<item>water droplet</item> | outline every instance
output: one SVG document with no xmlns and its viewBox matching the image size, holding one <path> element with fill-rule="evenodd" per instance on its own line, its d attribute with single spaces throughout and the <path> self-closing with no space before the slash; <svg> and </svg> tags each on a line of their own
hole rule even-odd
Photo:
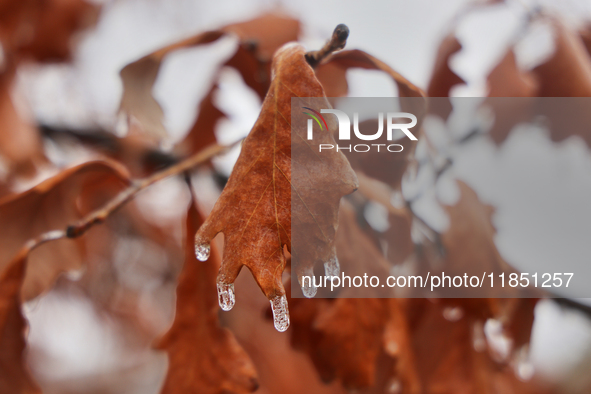
<svg viewBox="0 0 591 394">
<path fill-rule="evenodd" d="M 210 246 L 209 244 L 205 244 L 197 245 L 196 243 L 195 248 L 196 258 L 201 261 L 207 261 L 210 255 Z"/>
<path fill-rule="evenodd" d="M 274 325 L 278 332 L 282 332 L 286 331 L 290 324 L 290 320 L 288 307 L 287 300 L 285 295 L 281 296 L 277 296 L 270 300 L 271 305 L 273 314 L 274 321 Z"/>
<path fill-rule="evenodd" d="M 229 311 L 234 307 L 235 303 L 235 299 L 234 284 L 232 283 L 226 283 L 218 282 L 217 284 L 218 300 L 220 308 L 225 311 Z"/>
<path fill-rule="evenodd" d="M 334 276 L 340 276 L 340 265 L 338 260 L 336 256 L 329 261 L 325 263 L 324 262 L 325 272 L 325 276 L 333 277 Z"/>
</svg>

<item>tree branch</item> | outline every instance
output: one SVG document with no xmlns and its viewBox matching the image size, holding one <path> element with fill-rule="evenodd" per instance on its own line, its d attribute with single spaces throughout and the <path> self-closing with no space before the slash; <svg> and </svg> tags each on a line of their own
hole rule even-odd
<svg viewBox="0 0 591 394">
<path fill-rule="evenodd" d="M 151 185 L 171 176 L 178 175 L 203 163 L 218 155 L 227 151 L 241 142 L 242 139 L 227 146 L 212 145 L 176 164 L 142 179 L 132 181 L 129 187 L 123 190 L 112 199 L 100 208 L 92 212 L 74 224 L 67 226 L 66 230 L 53 230 L 42 234 L 28 241 L 25 246 L 30 251 L 42 244 L 49 241 L 65 238 L 75 238 L 81 236 L 93 226 L 104 222 L 106 218 L 135 197 L 137 194 Z"/>
</svg>

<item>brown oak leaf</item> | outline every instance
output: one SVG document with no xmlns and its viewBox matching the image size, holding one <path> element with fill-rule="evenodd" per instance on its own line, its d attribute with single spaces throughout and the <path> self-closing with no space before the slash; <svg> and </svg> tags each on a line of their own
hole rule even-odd
<svg viewBox="0 0 591 394">
<path fill-rule="evenodd" d="M 561 21 L 556 19 L 550 20 L 555 33 L 555 50 L 548 60 L 530 71 L 518 70 L 514 53 L 511 48 L 487 78 L 491 93 L 485 103 L 492 108 L 495 114 L 495 122 L 490 132 L 491 138 L 498 144 L 503 142 L 518 123 L 533 121 L 536 115 L 541 115 L 546 121 L 552 141 L 561 141 L 573 135 L 579 135 L 591 146 L 591 116 L 587 110 L 590 101 L 581 97 L 591 97 L 591 56 L 585 48 L 585 30 L 580 34 L 572 30 Z M 510 99 L 506 97 L 543 97 L 546 99 Z"/>
<path fill-rule="evenodd" d="M 255 391 L 258 386 L 258 378 L 251 360 L 234 336 L 228 329 L 220 327 L 214 284 L 220 257 L 214 244 L 209 261 L 205 263 L 196 260 L 193 245 L 192 236 L 203 221 L 193 198 L 187 214 L 186 227 L 185 263 L 178 281 L 176 315 L 172 326 L 155 347 L 164 350 L 168 353 L 169 359 L 168 373 L 161 394 L 187 393 L 220 394 L 225 392 L 246 393 Z"/>
<path fill-rule="evenodd" d="M 488 76 L 487 81 L 489 88 L 489 92 L 488 96 L 492 98 L 485 101 L 485 104 L 490 106 L 494 112 L 495 116 L 494 123 L 489 133 L 490 136 L 495 143 L 500 144 L 507 138 L 514 126 L 521 122 L 525 122 L 531 119 L 531 110 L 532 100 L 517 100 L 505 99 L 509 97 L 531 97 L 536 95 L 538 87 L 537 82 L 531 73 L 519 69 L 516 61 L 514 52 L 511 48 L 505 55 L 501 61 L 496 65 Z"/>
<path fill-rule="evenodd" d="M 407 392 L 417 392 L 419 386 L 414 365 L 413 355 L 410 349 L 410 336 L 405 320 L 404 312 L 399 300 L 379 297 L 388 297 L 390 289 L 376 288 L 357 289 L 354 295 L 359 297 L 362 290 L 366 298 L 347 298 L 348 289 L 344 289 L 339 299 L 333 300 L 292 298 L 293 320 L 292 344 L 295 348 L 307 351 L 324 381 L 339 380 L 347 389 L 358 389 L 374 387 L 385 387 L 394 377 L 402 381 Z M 341 206 L 340 219 L 336 242 L 342 269 L 347 276 L 363 275 L 383 277 L 387 276 L 389 265 L 371 238 L 367 236 L 357 223 L 357 215 L 351 204 L 343 202 Z M 389 358 L 388 362 L 383 364 L 385 358 Z M 298 291 L 292 288 L 292 292 Z"/>
<path fill-rule="evenodd" d="M 419 121 L 413 130 L 420 130 L 422 119 L 427 109 L 426 93 L 383 61 L 361 50 L 345 50 L 332 55 L 318 70 L 322 75 L 328 66 L 344 70 L 355 68 L 371 70 L 377 70 L 385 73 L 393 79 L 398 89 L 398 96 L 406 98 L 400 102 L 402 110 L 414 114 Z M 344 151 L 353 168 L 363 170 L 367 175 L 385 182 L 394 187 L 398 187 L 416 146 L 416 142 L 409 139 L 405 138 L 396 142 L 403 145 L 403 153 L 393 155 L 388 153 L 367 155 L 357 155 Z M 342 94 L 346 88 L 346 74 L 341 71 L 333 73 L 331 80 L 323 76 L 323 82 L 327 83 L 331 92 Z M 359 128 L 362 133 L 374 133 L 378 126 L 378 119 L 360 122 Z M 378 139 L 374 141 L 377 143 L 389 143 L 385 133 Z M 339 83 L 334 79 L 339 76 L 344 79 Z"/>
<path fill-rule="evenodd" d="M 7 0 L 2 0 L 0 3 L 0 41 L 2 45 L 4 53 L 10 55 L 24 45 L 28 44 L 31 40 L 30 27 L 35 24 L 39 17 L 42 1 L 40 0 L 23 0 L 18 2 Z"/>
<path fill-rule="evenodd" d="M 469 275 L 481 275 L 483 271 L 488 273 L 493 272 L 513 271 L 500 254 L 494 242 L 496 231 L 491 221 L 494 208 L 481 202 L 475 191 L 462 181 L 457 182 L 460 192 L 460 199 L 452 206 L 445 206 L 449 219 L 450 226 L 441 236 L 441 240 L 445 249 L 444 266 L 443 270 L 447 272 L 467 273 Z"/>
<path fill-rule="evenodd" d="M 550 59 L 532 70 L 533 74 L 537 77 L 539 85 L 538 96 L 543 97 L 591 97 L 591 56 L 587 51 L 581 37 L 574 31 L 570 29 L 561 21 L 553 19 L 552 24 L 554 28 L 555 36 L 555 50 Z"/>
<path fill-rule="evenodd" d="M 22 193 L 8 196 L 0 200 L 0 270 L 5 268 L 11 259 L 25 242 L 46 232 L 54 230 L 66 230 L 66 226 L 74 223 L 92 210 L 98 208 L 128 184 L 127 172 L 117 164 L 96 161 L 87 163 L 65 170 L 31 189 Z M 27 265 L 27 273 L 22 289 L 23 300 L 28 300 L 35 297 L 52 285 L 57 275 L 63 271 L 80 268 L 83 260 L 84 249 L 82 240 L 60 239 L 41 246 L 32 252 Z"/>
<path fill-rule="evenodd" d="M 356 178 L 342 152 L 319 157 L 304 138 L 305 116 L 291 118 L 291 97 L 319 97 L 314 104 L 322 108 L 330 108 L 320 84 L 315 77 L 313 69 L 306 63 L 304 47 L 289 43 L 276 53 L 273 63 L 274 77 L 257 122 L 243 144 L 241 152 L 228 182 L 208 219 L 196 234 L 196 250 L 199 258 L 206 258 L 210 242 L 216 234 L 223 232 L 225 236 L 224 255 L 218 279 L 218 290 L 223 294 L 231 294 L 225 302 L 223 295 L 219 302 L 223 309 L 230 309 L 233 305 L 233 283 L 242 267 L 248 266 L 263 292 L 272 302 L 277 315 L 285 317 L 287 306 L 281 277 L 286 264 L 284 246 L 291 252 L 291 238 L 292 224 L 313 229 L 305 235 L 313 238 L 309 248 L 302 245 L 296 272 L 308 271 L 317 262 L 328 262 L 335 259 L 334 241 L 340 197 L 356 189 Z M 292 175 L 291 157 L 294 151 L 301 160 L 297 172 Z M 324 131 L 313 143 L 333 140 L 331 132 Z M 281 330 L 287 329 L 288 321 L 281 322 L 276 318 L 276 327 Z M 337 129 L 334 121 L 329 129 Z M 293 120 L 296 123 L 291 134 Z"/>
<path fill-rule="evenodd" d="M 214 96 L 219 90 L 216 82 L 211 88 L 199 105 L 199 113 L 197 118 L 185 138 L 177 145 L 175 150 L 182 155 L 187 155 L 198 152 L 207 146 L 216 143 L 216 138 L 214 132 L 218 121 L 226 117 L 225 113 L 218 109 L 213 100 Z"/>
<path fill-rule="evenodd" d="M 50 0 L 41 2 L 39 8 L 39 16 L 33 29 L 33 36 L 30 42 L 23 46 L 22 51 L 26 54 L 32 56 L 36 61 L 45 62 L 66 61 L 71 59 L 72 42 L 78 32 L 94 25 L 98 18 L 100 8 L 96 4 L 82 0 Z"/>
<path fill-rule="evenodd" d="M 458 84 L 462 84 L 466 82 L 460 77 L 449 67 L 449 59 L 463 48 L 456 36 L 454 31 L 442 40 L 438 49 L 433 70 L 427 91 L 427 95 L 430 97 L 449 97 L 451 88 Z"/>
<path fill-rule="evenodd" d="M 494 209 L 480 201 L 476 192 L 463 182 L 458 181 L 458 186 L 460 190 L 460 198 L 455 205 L 444 207 L 449 216 L 450 226 L 446 232 L 441 235 L 441 241 L 445 250 L 445 254 L 441 270 L 450 275 L 460 275 L 465 273 L 469 275 L 482 275 L 482 272 L 497 274 L 503 272 L 507 275 L 511 273 L 517 272 L 500 254 L 495 244 L 494 239 L 496 232 L 491 220 Z M 489 318 L 499 318 L 507 334 L 513 341 L 513 345 L 515 349 L 529 342 L 533 321 L 533 311 L 537 302 L 537 298 L 464 298 L 462 299 L 442 299 L 440 304 L 452 307 L 460 307 L 467 316 L 485 321 Z M 505 289 L 501 295 L 499 288 L 491 288 L 482 294 L 490 297 L 518 295 L 525 297 L 534 296 L 526 291 L 511 290 Z M 431 264 L 430 269 L 432 274 L 434 264 Z"/>
<path fill-rule="evenodd" d="M 224 31 L 208 31 L 175 43 L 149 54 L 136 61 L 125 66 L 120 72 L 121 79 L 123 83 L 123 93 L 120 105 L 119 112 L 125 116 L 130 126 L 137 124 L 143 132 L 152 137 L 158 139 L 166 137 L 167 133 L 162 122 L 164 114 L 161 106 L 152 95 L 152 89 L 158 75 L 162 61 L 167 55 L 175 50 L 214 42 L 224 35 Z"/>
<path fill-rule="evenodd" d="M 11 97 L 15 74 L 15 70 L 7 70 L 0 74 L 0 153 L 7 162 L 9 174 L 25 176 L 32 176 L 36 171 L 37 167 L 47 162 L 47 160 L 43 152 L 42 142 L 39 134 L 36 128 L 24 120 L 17 111 Z"/>
<path fill-rule="evenodd" d="M 163 60 L 168 54 L 177 50 L 211 43 L 228 34 L 237 35 L 241 42 L 237 47 L 235 54 L 223 64 L 237 69 L 241 74 L 246 84 L 254 90 L 263 99 L 270 84 L 270 60 L 275 50 L 285 43 L 297 39 L 300 28 L 298 20 L 273 13 L 268 13 L 249 21 L 228 25 L 217 30 L 204 32 L 159 49 L 124 67 L 120 72 L 123 85 L 123 92 L 119 112 L 125 115 L 130 126 L 137 125 L 143 132 L 157 140 L 166 137 L 166 131 L 162 122 L 164 114 L 160 105 L 152 95 L 152 89 L 157 77 Z M 212 116 L 203 110 L 212 107 L 211 94 L 216 88 L 214 84 L 204 99 L 197 120 L 189 133 L 191 141 L 197 138 L 212 139 L 215 124 L 221 116 Z"/>
<path fill-rule="evenodd" d="M 429 84 L 427 90 L 428 97 L 449 97 L 452 88 L 457 85 L 462 84 L 466 82 L 451 69 L 449 64 L 450 58 L 461 50 L 462 46 L 456 37 L 455 32 L 450 32 L 442 41 L 437 52 L 434 66 Z M 452 109 L 451 102 L 447 101 L 438 101 L 438 105 L 431 107 L 429 111 L 439 116 L 446 120 Z"/>
<path fill-rule="evenodd" d="M 412 336 L 412 345 L 415 355 L 423 392 L 434 393 L 547 393 L 547 389 L 536 378 L 526 382 L 519 380 L 513 370 L 506 364 L 496 362 L 491 358 L 482 329 L 484 322 L 481 318 L 467 313 L 451 320 L 445 318 L 446 304 L 438 303 L 425 299 L 412 299 L 408 308 L 420 310 L 418 318 L 411 326 Z"/>
<path fill-rule="evenodd" d="M 25 335 L 27 323 L 21 311 L 21 301 L 20 292 L 25 276 L 27 261 L 28 248 L 23 248 L 8 265 L 6 265 L 0 275 L 0 393 L 23 394 L 41 394 L 40 390 L 32 378 L 25 363 L 24 351 L 26 346 Z"/>
</svg>

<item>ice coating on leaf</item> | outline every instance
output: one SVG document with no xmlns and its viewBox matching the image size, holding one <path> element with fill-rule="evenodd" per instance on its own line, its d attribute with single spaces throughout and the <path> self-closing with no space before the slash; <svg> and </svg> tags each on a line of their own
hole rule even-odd
<svg viewBox="0 0 591 394">
<path fill-rule="evenodd" d="M 327 262 L 324 263 L 325 272 L 325 276 L 333 277 L 336 276 L 340 276 L 340 265 L 337 257 L 335 255 L 332 259 Z"/>
<path fill-rule="evenodd" d="M 218 282 L 217 284 L 218 300 L 220 308 L 225 311 L 229 311 L 234 307 L 235 303 L 235 298 L 234 285 L 233 283 L 229 283 Z"/>
<path fill-rule="evenodd" d="M 195 250 L 196 258 L 201 261 L 205 261 L 209 259 L 210 253 L 210 245 L 208 244 L 196 244 L 195 246 Z"/>
<path fill-rule="evenodd" d="M 290 319 L 287 300 L 285 295 L 280 296 L 276 296 L 270 301 L 273 313 L 274 325 L 278 332 L 283 332 L 287 330 L 290 324 Z"/>
</svg>

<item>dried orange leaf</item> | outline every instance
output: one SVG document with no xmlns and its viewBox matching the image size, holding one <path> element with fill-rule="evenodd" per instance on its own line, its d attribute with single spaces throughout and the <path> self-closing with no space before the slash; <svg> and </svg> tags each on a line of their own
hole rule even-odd
<svg viewBox="0 0 591 394">
<path fill-rule="evenodd" d="M 2 43 L 3 53 L 11 55 L 24 45 L 28 44 L 31 40 L 30 27 L 34 25 L 38 19 L 41 11 L 42 0 L 23 0 L 18 2 L 10 1 L 0 1 L 0 42 Z"/>
<path fill-rule="evenodd" d="M 25 277 L 28 249 L 24 247 L 9 264 L 5 265 L 3 270 L 0 274 L 0 392 L 15 394 L 41 394 L 40 390 L 32 378 L 25 363 L 24 351 L 26 346 L 25 337 L 26 321 L 22 314 L 20 292 Z"/>
<path fill-rule="evenodd" d="M 553 20 L 553 24 L 556 37 L 555 40 L 555 52 L 549 60 L 533 69 L 532 72 L 537 77 L 539 85 L 538 97 L 591 97 L 591 56 L 587 51 L 581 37 L 558 20 Z"/>
<path fill-rule="evenodd" d="M 272 304 L 276 319 L 276 328 L 282 331 L 289 326 L 285 293 L 281 279 L 286 262 L 283 250 L 285 245 L 291 251 L 291 231 L 292 219 L 301 223 L 316 222 L 316 227 L 325 237 L 321 246 L 312 250 L 313 256 L 305 255 L 302 259 L 308 268 L 318 261 L 327 262 L 334 256 L 333 238 L 336 225 L 340 197 L 353 191 L 356 186 L 356 179 L 343 154 L 336 154 L 304 163 L 300 177 L 307 177 L 307 189 L 294 191 L 294 217 L 292 218 L 292 174 L 291 97 L 318 97 L 324 101 L 323 108 L 329 108 L 321 86 L 315 77 L 312 68 L 306 63 L 304 47 L 290 43 L 276 53 L 273 64 L 274 78 L 255 126 L 244 142 L 240 155 L 228 182 L 209 217 L 196 235 L 196 250 L 198 258 L 206 260 L 211 240 L 221 231 L 225 236 L 224 255 L 218 279 L 218 289 L 223 292 L 232 284 L 243 266 L 247 266 L 252 272 L 258 284 Z M 307 157 L 316 154 L 297 133 L 294 148 Z M 221 304 L 223 309 L 230 309 L 233 305 L 233 299 Z M 331 132 L 325 132 L 323 138 L 332 138 Z M 300 132 L 305 133 L 305 127 L 296 128 Z M 325 203 L 320 207 L 314 206 L 318 202 Z M 315 214 L 318 209 L 325 215 Z M 305 254 L 311 251 L 301 250 Z"/>
<path fill-rule="evenodd" d="M 489 90 L 489 97 L 501 98 L 504 97 L 531 97 L 537 94 L 538 85 L 536 80 L 531 73 L 519 70 L 516 61 L 514 52 L 511 48 L 503 58 L 494 68 L 489 75 L 487 79 Z M 531 100 L 510 100 L 495 99 L 485 101 L 494 111 L 495 117 L 493 126 L 489 133 L 494 142 L 498 144 L 502 143 L 507 137 L 516 124 L 530 120 L 531 116 L 529 109 L 531 105 Z"/>
<path fill-rule="evenodd" d="M 177 42 L 162 48 L 124 67 L 120 72 L 123 83 L 123 94 L 120 106 L 119 112 L 126 116 L 128 124 L 137 126 L 147 134 L 158 140 L 166 137 L 166 131 L 162 122 L 164 113 L 160 105 L 152 95 L 152 89 L 157 77 L 162 62 L 167 55 L 175 50 L 211 43 L 228 34 L 236 34 L 242 42 L 238 47 L 235 54 L 224 64 L 236 68 L 241 74 L 246 84 L 258 93 L 261 98 L 265 95 L 269 85 L 270 77 L 269 61 L 276 49 L 286 42 L 297 39 L 300 29 L 299 22 L 294 19 L 273 13 L 269 13 L 249 21 L 228 25 L 217 30 L 205 32 Z M 213 135 L 213 128 L 195 129 L 198 124 L 203 125 L 203 121 L 198 119 L 193 127 L 191 133 L 208 138 Z M 202 107 L 214 104 L 203 103 Z M 204 100 L 211 100 L 208 94 Z M 205 113 L 200 112 L 200 117 Z"/>
<path fill-rule="evenodd" d="M 458 181 L 458 186 L 460 190 L 460 198 L 455 205 L 444 207 L 449 216 L 450 227 L 441 236 L 441 240 L 445 249 L 445 257 L 444 270 L 452 272 L 465 273 L 469 275 L 481 275 L 483 271 L 488 273 L 495 272 L 514 271 L 506 261 L 501 256 L 495 244 L 494 239 L 496 232 L 491 220 L 494 208 L 481 202 L 475 191 L 463 182 Z M 474 264 L 476 258 L 479 264 Z"/>
<path fill-rule="evenodd" d="M 347 298 L 347 288 L 338 300 L 306 299 L 292 299 L 294 327 L 292 338 L 292 345 L 307 352 L 313 361 L 323 380 L 328 381 L 337 379 L 348 389 L 359 389 L 385 385 L 385 379 L 377 377 L 377 371 L 382 368 L 380 357 L 388 356 L 396 362 L 396 367 L 388 366 L 387 371 L 381 371 L 391 378 L 396 376 L 409 387 L 417 387 L 417 380 L 410 348 L 410 340 L 404 314 L 398 300 L 386 298 Z M 343 270 L 348 276 L 363 275 L 384 277 L 388 275 L 389 265 L 375 244 L 358 225 L 356 212 L 349 203 L 342 203 L 341 208 L 339 226 L 336 239 L 337 249 Z M 381 288 L 363 288 L 367 297 L 388 296 L 390 290 Z"/>
<path fill-rule="evenodd" d="M 487 79 L 489 87 L 489 97 L 529 97 L 535 95 L 537 87 L 535 79 L 530 73 L 519 70 L 516 62 L 514 50 L 510 49 L 499 63 L 492 70 Z"/>
<path fill-rule="evenodd" d="M 216 138 L 214 133 L 217 123 L 226 116 L 223 112 L 216 107 L 213 100 L 214 96 L 218 90 L 217 84 L 214 84 L 201 102 L 199 108 L 199 114 L 195 122 L 186 136 L 176 147 L 176 151 L 182 155 L 187 155 L 199 152 L 202 149 L 216 142 Z"/>
<path fill-rule="evenodd" d="M 74 223 L 92 210 L 98 208 L 128 184 L 127 172 L 120 167 L 106 162 L 88 162 L 66 170 L 31 189 L 20 194 L 8 196 L 0 201 L 0 223 L 4 224 L 0 229 L 0 270 L 5 268 L 11 259 L 25 242 L 46 232 L 53 230 L 65 230 L 68 225 Z M 62 239 L 41 246 L 33 251 L 29 259 L 26 276 L 22 290 L 23 299 L 27 300 L 35 297 L 50 287 L 59 273 L 68 270 L 80 268 L 83 260 L 83 243 L 79 240 Z"/>
<path fill-rule="evenodd" d="M 425 97 L 426 95 L 422 90 L 385 63 L 377 58 L 361 50 L 344 50 L 333 55 L 327 62 L 327 64 L 334 64 L 346 69 L 353 68 L 359 68 L 371 70 L 379 70 L 385 72 L 394 80 L 398 87 L 400 97 Z"/>
<path fill-rule="evenodd" d="M 426 299 L 412 299 L 409 308 L 420 310 L 418 319 L 411 326 L 413 345 L 423 392 L 436 393 L 541 393 L 549 392 L 535 379 L 525 382 L 517 378 L 512 368 L 505 364 L 495 362 L 490 356 L 482 327 L 484 323 L 480 316 L 473 316 L 466 312 L 451 319 L 444 317 L 449 316 L 446 304 L 432 302 Z M 457 300 L 461 303 L 468 300 Z"/>
<path fill-rule="evenodd" d="M 7 162 L 9 173 L 27 176 L 32 176 L 35 172 L 37 167 L 47 161 L 44 154 L 40 136 L 36 128 L 22 119 L 17 112 L 11 97 L 11 92 L 13 85 L 15 72 L 10 70 L 0 74 L 0 153 Z"/>
<path fill-rule="evenodd" d="M 587 27 L 579 32 L 584 45 L 585 45 L 587 51 L 591 56 L 591 27 L 587 25 Z"/>
<path fill-rule="evenodd" d="M 387 64 L 373 56 L 361 50 L 344 50 L 331 56 L 325 64 L 320 66 L 319 71 L 324 73 L 323 68 L 329 67 L 336 67 L 342 70 L 357 68 L 382 71 L 392 78 L 398 87 L 399 96 L 412 99 L 401 101 L 401 109 L 413 113 L 419 120 L 416 130 L 420 130 L 423 116 L 427 109 L 427 104 L 424 91 L 415 85 Z M 354 168 L 361 169 L 369 176 L 383 181 L 396 188 L 399 187 L 401 179 L 413 154 L 416 143 L 408 139 L 405 139 L 399 143 L 403 145 L 403 153 L 394 155 L 385 154 L 369 155 L 360 156 L 347 152 L 345 154 Z M 338 94 L 343 92 L 346 87 L 345 73 L 335 73 L 331 79 L 324 77 L 323 82 L 328 83 L 329 90 Z M 378 119 L 361 122 L 359 126 L 360 130 L 376 130 Z M 343 79 L 339 84 L 333 79 L 341 74 Z M 386 141 L 386 134 L 376 141 L 377 143 Z"/>
<path fill-rule="evenodd" d="M 178 49 L 210 43 L 219 39 L 224 33 L 220 31 L 209 31 L 173 44 L 147 55 L 123 68 L 120 73 L 123 84 L 123 92 L 119 112 L 125 115 L 129 124 L 137 124 L 144 133 L 158 139 L 165 138 L 167 134 L 162 122 L 164 113 L 160 105 L 152 95 L 152 89 L 158 75 L 161 63 L 166 55 Z"/>
<path fill-rule="evenodd" d="M 185 263 L 179 279 L 177 290 L 177 302 L 175 319 L 172 326 L 157 345 L 158 349 L 166 350 L 169 357 L 169 370 L 161 394 L 169 394 L 197 392 L 205 394 L 216 394 L 224 392 L 247 393 L 255 391 L 258 386 L 258 378 L 254 367 L 249 357 L 228 329 L 220 327 L 218 319 L 218 311 L 215 292 L 215 280 L 219 257 L 215 244 L 207 264 L 196 261 L 192 239 L 192 235 L 203 221 L 194 201 L 189 208 L 187 216 L 187 238 L 185 254 Z"/>
<path fill-rule="evenodd" d="M 451 88 L 456 85 L 465 83 L 465 81 L 460 77 L 450 68 L 449 63 L 450 58 L 462 49 L 462 46 L 456 37 L 455 32 L 443 38 L 437 53 L 434 67 L 427 91 L 428 97 L 449 97 Z"/>
<path fill-rule="evenodd" d="M 36 60 L 50 62 L 71 60 L 72 40 L 78 32 L 95 24 L 99 14 L 99 6 L 84 0 L 50 0 L 41 2 L 39 9 L 39 15 L 34 27 L 29 27 L 34 34 L 30 42 L 23 46 L 22 51 L 33 56 Z"/>
</svg>

